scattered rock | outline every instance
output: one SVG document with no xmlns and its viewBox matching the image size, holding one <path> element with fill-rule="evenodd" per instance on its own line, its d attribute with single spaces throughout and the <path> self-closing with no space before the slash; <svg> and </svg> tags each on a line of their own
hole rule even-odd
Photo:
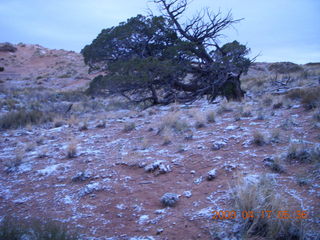
<svg viewBox="0 0 320 240">
<path fill-rule="evenodd" d="M 161 202 L 164 206 L 169 207 L 167 206 L 171 207 L 175 206 L 179 198 L 179 195 L 178 195 L 174 193 L 165 193 L 161 198 Z"/>
<path fill-rule="evenodd" d="M 215 151 L 219 150 L 227 145 L 226 144 L 226 143 L 222 141 L 216 141 L 218 142 L 214 142 L 211 148 L 211 150 Z"/>
<path fill-rule="evenodd" d="M 207 176 L 207 180 L 210 181 L 214 179 L 215 177 L 216 179 L 216 169 L 213 169 L 209 171 Z"/>
<path fill-rule="evenodd" d="M 159 235 L 164 231 L 162 230 L 164 229 L 161 228 L 157 229 L 157 233 L 155 234 Z"/>
<path fill-rule="evenodd" d="M 92 177 L 92 173 L 89 171 L 82 171 L 84 172 L 79 172 L 74 176 L 72 178 L 72 182 L 80 182 L 85 181 L 91 178 Z"/>
<path fill-rule="evenodd" d="M 141 225 L 147 223 L 148 219 L 149 221 L 149 216 L 147 215 L 143 215 L 141 216 L 140 217 L 138 223 Z"/>
<path fill-rule="evenodd" d="M 190 198 L 192 196 L 192 192 L 190 191 L 184 191 L 183 194 L 185 197 Z"/>
<path fill-rule="evenodd" d="M 203 182 L 203 177 L 202 176 L 194 180 L 194 182 L 197 186 L 198 185 L 202 182 Z"/>
<path fill-rule="evenodd" d="M 96 183 L 92 183 L 87 185 L 79 191 L 79 196 L 82 197 L 92 193 L 96 191 L 100 191 L 105 189 L 104 186 L 103 188 L 99 182 L 94 182 Z"/>
<path fill-rule="evenodd" d="M 157 161 L 156 161 L 152 163 L 145 166 L 144 169 L 147 172 L 156 172 L 154 171 L 158 170 L 158 174 L 163 174 L 167 173 L 171 171 L 170 165 L 166 165 L 162 162 L 164 161 L 159 160 Z"/>
</svg>

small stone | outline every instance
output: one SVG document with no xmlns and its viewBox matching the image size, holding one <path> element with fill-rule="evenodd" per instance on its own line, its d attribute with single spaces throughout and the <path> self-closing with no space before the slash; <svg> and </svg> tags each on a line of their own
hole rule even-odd
<svg viewBox="0 0 320 240">
<path fill-rule="evenodd" d="M 211 150 L 215 151 L 219 150 L 227 145 L 225 144 L 227 143 L 220 141 L 213 143 L 212 148 L 211 146 Z"/>
<path fill-rule="evenodd" d="M 155 234 L 159 235 L 164 231 L 162 230 L 164 229 L 161 228 L 157 229 L 157 233 Z"/>
<path fill-rule="evenodd" d="M 72 178 L 72 182 L 79 182 L 87 180 L 91 178 L 92 177 L 92 173 L 89 171 L 82 171 L 84 172 L 79 172 L 74 176 Z"/>
<path fill-rule="evenodd" d="M 195 170 L 191 170 L 190 172 L 191 174 L 195 174 L 197 172 Z"/>
<path fill-rule="evenodd" d="M 147 215 L 144 215 L 140 216 L 138 223 L 141 225 L 146 223 L 149 219 L 149 216 Z"/>
<path fill-rule="evenodd" d="M 184 191 L 183 194 L 185 197 L 190 198 L 192 196 L 192 192 L 190 191 Z"/>
<path fill-rule="evenodd" d="M 161 198 L 161 202 L 164 206 L 169 207 L 167 206 L 171 207 L 175 206 L 179 198 L 179 196 L 177 194 L 173 193 L 165 193 Z"/>
<path fill-rule="evenodd" d="M 216 169 L 213 169 L 209 171 L 207 176 L 207 180 L 210 181 L 214 179 L 215 177 L 216 179 Z"/>
</svg>

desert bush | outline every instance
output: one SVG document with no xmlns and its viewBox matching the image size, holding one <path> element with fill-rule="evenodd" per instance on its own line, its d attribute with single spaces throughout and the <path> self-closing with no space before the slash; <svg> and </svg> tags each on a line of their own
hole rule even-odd
<svg viewBox="0 0 320 240">
<path fill-rule="evenodd" d="M 213 111 L 209 111 L 210 112 L 207 112 L 206 116 L 208 124 L 209 123 L 214 123 L 215 121 L 215 112 Z"/>
<path fill-rule="evenodd" d="M 205 124 L 206 120 L 204 115 L 202 114 L 204 113 L 198 112 L 195 116 L 195 126 L 197 129 L 204 128 L 205 126 Z"/>
<path fill-rule="evenodd" d="M 270 211 L 274 214 L 283 209 L 287 209 L 286 206 L 287 200 L 285 198 L 275 191 L 276 187 L 274 182 L 268 176 L 263 176 L 256 179 L 251 180 L 248 178 L 240 178 L 232 190 L 232 197 L 237 207 L 241 213 L 244 211 L 248 212 L 253 211 L 256 213 L 260 213 L 263 211 Z M 280 219 L 273 216 L 269 217 L 260 217 L 256 216 L 253 218 L 248 218 L 242 223 L 244 239 L 248 237 L 259 236 L 264 237 L 267 239 L 274 239 L 278 240 L 283 239 L 299 239 L 303 234 L 302 226 L 301 222 L 290 219 Z"/>
<path fill-rule="evenodd" d="M 233 109 L 229 106 L 226 104 L 222 104 L 217 110 L 217 114 L 218 114 L 220 115 L 224 113 L 233 112 Z"/>
<path fill-rule="evenodd" d="M 75 158 L 77 154 L 77 145 L 76 141 L 71 141 L 67 147 L 67 157 L 70 158 Z"/>
<path fill-rule="evenodd" d="M 320 110 L 316 110 L 318 111 L 315 111 L 313 115 L 313 119 L 318 122 L 320 122 Z"/>
<path fill-rule="evenodd" d="M 4 67 L 0 67 L 0 72 L 3 72 L 4 71 Z"/>
<path fill-rule="evenodd" d="M 270 142 L 277 143 L 280 141 L 280 133 L 281 135 L 280 129 L 276 128 L 277 129 L 273 129 L 271 133 L 270 140 Z"/>
<path fill-rule="evenodd" d="M 85 122 L 82 122 L 79 128 L 80 131 L 84 131 L 88 130 L 88 125 L 87 121 L 83 121 Z"/>
<path fill-rule="evenodd" d="M 314 109 L 319 106 L 320 106 L 320 97 L 319 90 L 320 92 L 320 87 L 316 87 L 318 88 L 314 88 L 306 89 L 302 97 L 301 102 L 304 106 L 304 108 L 308 110 L 313 109 Z"/>
<path fill-rule="evenodd" d="M 5 169 L 4 169 L 6 173 L 10 173 L 16 171 L 18 168 L 22 163 L 23 158 L 25 154 L 25 149 L 17 149 L 15 153 L 15 157 L 14 158 L 9 160 L 5 162 Z"/>
<path fill-rule="evenodd" d="M 287 159 L 290 160 L 296 160 L 303 163 L 310 162 L 312 161 L 312 150 L 311 152 L 307 145 L 301 142 L 292 142 L 289 146 L 288 150 L 287 151 Z"/>
<path fill-rule="evenodd" d="M 284 104 L 280 101 L 277 102 L 273 104 L 273 109 L 280 109 L 283 105 Z"/>
<path fill-rule="evenodd" d="M 253 133 L 253 140 L 252 142 L 256 145 L 261 146 L 265 144 L 266 142 L 265 137 L 261 132 L 255 131 Z"/>
<path fill-rule="evenodd" d="M 279 173 L 283 173 L 285 170 L 282 163 L 282 158 L 280 156 L 276 156 L 272 158 L 268 158 L 264 159 L 264 164 L 268 167 L 273 171 Z"/>
<path fill-rule="evenodd" d="M 25 111 L 27 110 L 18 110 L 20 111 L 15 111 L 9 112 L 0 117 L 0 129 L 11 129 L 16 128 L 23 127 L 29 124 L 31 125 L 38 124 L 50 121 L 52 121 L 52 115 L 48 113 L 45 113 L 41 111 L 37 110 Z"/>
<path fill-rule="evenodd" d="M 159 127 L 158 134 L 159 134 L 164 130 L 167 128 L 171 129 L 178 133 L 186 132 L 186 131 L 190 129 L 190 127 L 185 120 L 181 118 L 181 116 L 179 112 L 175 112 L 166 115 L 163 117 Z"/>
<path fill-rule="evenodd" d="M 310 110 L 310 109 L 314 109 L 319 106 L 320 106 L 320 97 L 319 90 L 320 92 L 320 87 L 314 87 L 312 88 L 302 88 L 294 89 L 288 92 L 286 96 L 291 99 L 296 99 L 294 100 L 300 99 L 305 109 Z"/>
<path fill-rule="evenodd" d="M 24 239 L 33 240 L 76 240 L 80 238 L 74 233 L 69 232 L 66 228 L 64 224 L 52 221 L 28 220 L 22 220 L 6 216 L 0 224 L 0 239 L 5 240 L 26 240 Z"/>
<path fill-rule="evenodd" d="M 273 102 L 273 100 L 271 96 L 269 95 L 265 96 L 264 96 L 262 100 L 263 105 L 267 107 L 271 106 Z"/>
<path fill-rule="evenodd" d="M 127 132 L 126 133 L 130 132 L 136 128 L 136 127 L 135 123 L 131 122 L 133 123 L 128 123 L 124 125 L 123 130 L 123 132 Z"/>
<path fill-rule="evenodd" d="M 277 62 L 279 63 L 274 63 L 269 66 L 269 71 L 271 71 L 275 72 L 279 74 L 286 74 L 301 71 L 303 70 L 303 68 L 297 64 L 296 64 L 289 62 Z"/>
</svg>

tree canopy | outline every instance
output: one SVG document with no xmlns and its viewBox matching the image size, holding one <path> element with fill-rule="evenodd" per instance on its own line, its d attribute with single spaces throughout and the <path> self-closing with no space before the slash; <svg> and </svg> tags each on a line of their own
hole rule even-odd
<svg viewBox="0 0 320 240">
<path fill-rule="evenodd" d="M 223 18 L 220 12 L 215 14 L 207 9 L 197 15 L 187 23 L 180 23 L 180 17 L 185 11 L 188 4 L 187 0 L 154 0 L 161 8 L 161 16 L 145 16 L 139 15 L 119 24 L 118 26 L 104 29 L 90 45 L 85 46 L 82 52 L 86 64 L 90 66 L 91 71 L 101 70 L 106 73 L 94 79 L 90 85 L 88 92 L 92 94 L 101 93 L 120 94 L 132 101 L 141 102 L 148 102 L 152 104 L 167 104 L 175 101 L 184 102 L 191 102 L 205 96 L 212 102 L 218 94 L 230 99 L 240 100 L 244 93 L 241 89 L 240 81 L 241 74 L 246 73 L 252 61 L 245 56 L 250 52 L 248 48 L 235 40 L 220 47 L 217 42 L 222 30 L 239 21 L 233 19 L 230 13 Z"/>
</svg>

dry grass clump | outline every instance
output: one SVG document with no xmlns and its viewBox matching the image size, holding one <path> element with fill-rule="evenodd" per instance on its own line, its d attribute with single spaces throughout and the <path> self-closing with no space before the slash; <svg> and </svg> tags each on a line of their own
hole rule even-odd
<svg viewBox="0 0 320 240">
<path fill-rule="evenodd" d="M 68 144 L 67 149 L 67 157 L 70 158 L 75 158 L 77 154 L 77 142 L 74 140 L 73 140 Z"/>
<path fill-rule="evenodd" d="M 35 240 L 78 240 L 79 238 L 77 234 L 69 232 L 65 226 L 66 225 L 56 222 L 51 221 L 29 220 L 31 219 L 26 220 L 22 220 L 11 217 L 6 216 L 0 223 L 0 239 L 7 240 L 20 240 L 24 239 Z"/>
<path fill-rule="evenodd" d="M 253 134 L 253 139 L 252 141 L 255 145 L 260 146 L 264 145 L 266 142 L 265 137 L 262 133 L 258 131 L 254 131 Z"/>
<path fill-rule="evenodd" d="M 313 117 L 314 120 L 318 122 L 320 122 L 320 111 L 318 108 L 318 110 L 314 112 Z"/>
<path fill-rule="evenodd" d="M 132 123 L 126 123 L 123 128 L 123 132 L 127 132 L 126 133 L 133 131 L 136 127 L 135 123 L 131 122 Z"/>
<path fill-rule="evenodd" d="M 283 105 L 283 101 L 282 103 L 279 99 L 277 102 L 273 104 L 273 109 L 280 109 Z"/>
<path fill-rule="evenodd" d="M 54 123 L 53 123 L 55 128 L 57 128 L 63 126 L 65 123 L 64 119 L 60 116 L 55 118 L 54 119 Z"/>
<path fill-rule="evenodd" d="M 83 121 L 80 126 L 79 129 L 79 131 L 84 131 L 88 130 L 88 125 L 87 121 Z"/>
<path fill-rule="evenodd" d="M 45 113 L 41 111 L 37 110 L 25 111 L 27 110 L 18 110 L 20 111 L 15 111 L 9 112 L 0 117 L 0 129 L 12 129 L 16 128 L 23 127 L 29 124 L 31 125 L 38 124 L 50 121 L 52 121 L 52 119 L 51 114 Z"/>
<path fill-rule="evenodd" d="M 178 112 L 173 112 L 175 113 L 170 113 L 164 116 L 159 127 L 158 134 L 162 133 L 164 129 L 168 128 L 173 130 L 178 133 L 181 133 L 185 132 L 190 129 L 190 126 L 187 124 L 186 120 L 182 119 L 181 114 Z"/>
<path fill-rule="evenodd" d="M 208 123 L 214 123 L 215 121 L 215 112 L 213 111 L 208 111 L 206 114 L 206 118 Z"/>
<path fill-rule="evenodd" d="M 273 181 L 268 176 L 263 176 L 255 179 L 245 178 L 243 177 L 239 179 L 232 191 L 232 197 L 236 205 L 240 212 L 240 214 L 245 211 L 247 212 L 254 211 L 255 216 L 252 218 L 243 219 L 243 231 L 244 239 L 256 236 L 264 237 L 266 239 L 300 239 L 303 234 L 302 228 L 300 222 L 289 219 L 282 219 L 278 218 L 274 215 L 279 211 L 283 211 L 283 209 L 289 209 L 285 206 L 288 200 L 275 191 L 276 187 Z M 271 218 L 267 217 L 267 210 L 272 212 Z M 265 217 L 260 217 L 263 212 L 265 213 Z M 260 213 L 260 216 L 256 215 Z"/>
<path fill-rule="evenodd" d="M 205 126 L 206 120 L 205 116 L 201 113 L 198 113 L 195 117 L 195 126 L 197 129 L 204 128 Z"/>
<path fill-rule="evenodd" d="M 283 166 L 283 162 L 281 157 L 279 156 L 274 156 L 276 157 L 268 158 L 264 159 L 264 164 L 268 167 L 273 171 L 278 173 L 282 173 L 286 171 L 285 170 Z"/>
<path fill-rule="evenodd" d="M 96 128 L 105 128 L 106 126 L 106 121 L 104 120 L 100 120 L 96 126 Z"/>
<path fill-rule="evenodd" d="M 319 106 L 320 106 L 320 96 L 319 91 L 320 93 L 320 87 L 313 87 L 311 88 L 300 88 L 294 89 L 288 92 L 287 97 L 287 98 L 294 99 L 300 99 L 302 103 L 306 110 L 314 109 Z"/>
<path fill-rule="evenodd" d="M 262 104 L 267 107 L 270 107 L 273 103 L 273 98 L 269 95 L 264 95 L 262 99 Z"/>
<path fill-rule="evenodd" d="M 241 106 L 239 110 L 241 114 L 242 117 L 252 117 L 252 108 L 248 106 L 244 106 L 244 107 Z"/>
<path fill-rule="evenodd" d="M 311 162 L 312 158 L 312 154 L 310 150 L 307 145 L 301 142 L 292 142 L 289 146 L 287 153 L 287 159 L 290 160 L 295 160 L 302 163 Z"/>
<path fill-rule="evenodd" d="M 270 142 L 277 143 L 281 142 L 280 141 L 280 136 L 281 132 L 280 129 L 276 128 L 272 130 L 270 137 Z"/>
<path fill-rule="evenodd" d="M 23 148 L 20 148 L 16 149 L 14 158 L 9 160 L 10 161 L 5 162 L 5 171 L 6 173 L 10 173 L 16 171 L 21 164 L 25 154 L 25 149 Z"/>
<path fill-rule="evenodd" d="M 225 101 L 222 101 L 220 105 L 216 112 L 216 113 L 220 115 L 225 113 L 232 112 L 233 112 L 233 103 Z"/>
</svg>

